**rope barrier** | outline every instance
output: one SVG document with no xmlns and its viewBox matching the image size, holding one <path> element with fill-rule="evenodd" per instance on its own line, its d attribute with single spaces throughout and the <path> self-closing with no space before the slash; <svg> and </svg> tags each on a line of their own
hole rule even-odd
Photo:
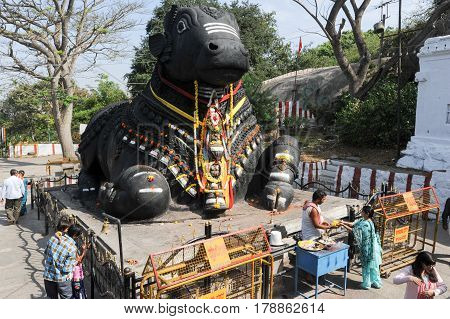
<svg viewBox="0 0 450 319">
<path fill-rule="evenodd" d="M 337 195 L 346 192 L 350 189 L 357 195 L 360 196 L 364 197 L 368 197 L 371 195 L 363 193 L 359 192 L 359 190 L 355 189 L 353 185 L 350 182 L 347 187 L 339 191 L 336 191 L 330 188 L 326 185 L 320 182 L 316 181 L 310 182 L 306 184 L 303 185 L 296 181 L 293 181 L 301 188 L 299 189 L 304 190 L 309 189 L 311 185 L 317 185 L 329 192 Z"/>
</svg>

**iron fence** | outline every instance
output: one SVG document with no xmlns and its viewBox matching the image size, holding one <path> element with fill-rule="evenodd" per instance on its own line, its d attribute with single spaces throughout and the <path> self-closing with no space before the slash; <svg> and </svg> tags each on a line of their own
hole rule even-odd
<svg viewBox="0 0 450 319">
<path fill-rule="evenodd" d="M 117 253 L 106 243 L 87 225 L 77 216 L 69 213 L 66 206 L 55 198 L 52 195 L 45 186 L 49 179 L 47 178 L 32 182 L 32 205 L 36 204 L 38 215 L 38 221 L 43 214 L 45 225 L 45 235 L 48 235 L 50 228 L 55 229 L 60 219 L 64 216 L 69 219 L 72 223 L 79 225 L 82 230 L 82 235 L 78 240 L 79 247 L 84 242 L 90 242 L 89 254 L 87 254 L 83 261 L 83 265 L 86 277 L 89 277 L 91 286 L 91 298 L 95 297 L 94 286 L 98 295 L 103 298 L 130 298 L 135 295 L 130 288 L 130 284 L 135 274 L 128 271 L 123 276 L 116 262 Z M 66 174 L 63 178 L 51 180 L 51 182 L 58 182 L 70 178 Z"/>
</svg>

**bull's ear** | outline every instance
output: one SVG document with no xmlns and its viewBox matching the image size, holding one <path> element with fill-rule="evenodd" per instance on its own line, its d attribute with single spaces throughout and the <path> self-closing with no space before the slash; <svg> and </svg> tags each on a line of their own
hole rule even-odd
<svg viewBox="0 0 450 319">
<path fill-rule="evenodd" d="M 163 51 L 167 43 L 167 41 L 164 35 L 160 33 L 158 33 L 149 37 L 149 48 L 152 55 L 156 57 L 159 57 Z"/>
</svg>

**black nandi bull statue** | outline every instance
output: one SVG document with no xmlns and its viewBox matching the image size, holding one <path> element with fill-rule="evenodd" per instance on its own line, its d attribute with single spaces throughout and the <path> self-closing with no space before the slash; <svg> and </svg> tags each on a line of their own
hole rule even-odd
<svg viewBox="0 0 450 319">
<path fill-rule="evenodd" d="M 281 136 L 268 148 L 264 150 L 259 126 L 253 111 L 253 107 L 246 96 L 240 78 L 249 69 L 248 53 L 240 39 L 239 28 L 233 15 L 214 8 L 204 7 L 173 7 L 164 20 L 165 34 L 154 34 L 149 39 L 149 49 L 158 60 L 151 79 L 143 92 L 131 101 L 112 105 L 102 110 L 91 119 L 79 145 L 82 167 L 79 179 L 79 188 L 83 195 L 98 192 L 98 200 L 105 210 L 118 217 L 132 219 L 149 219 L 165 212 L 169 209 L 202 209 L 207 212 L 222 212 L 232 207 L 233 203 L 249 195 L 250 191 L 262 197 L 262 203 L 270 210 L 276 205 L 279 210 L 287 209 L 293 198 L 293 183 L 297 173 L 299 153 L 297 140 L 289 136 Z"/>
</svg>

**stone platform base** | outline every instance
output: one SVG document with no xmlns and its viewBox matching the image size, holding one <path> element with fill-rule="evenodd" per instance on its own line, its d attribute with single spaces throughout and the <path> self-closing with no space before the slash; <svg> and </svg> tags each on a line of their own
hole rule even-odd
<svg viewBox="0 0 450 319">
<path fill-rule="evenodd" d="M 427 171 L 429 172 L 439 170 L 450 170 L 450 140 L 440 140 L 414 136 L 408 144 L 406 150 L 402 151 L 403 156 L 397 163 L 397 167 L 410 168 Z"/>
<path fill-rule="evenodd" d="M 277 225 L 284 226 L 288 233 L 294 233 L 300 230 L 301 224 L 301 208 L 305 200 L 310 200 L 312 196 L 311 192 L 296 190 L 293 202 L 288 210 L 277 215 L 271 215 L 269 211 L 258 208 L 257 200 L 249 203 L 243 201 L 236 203 L 232 209 L 223 214 L 216 216 L 206 216 L 200 211 L 171 211 L 151 221 L 123 224 L 122 227 L 123 247 L 125 267 L 129 267 L 139 275 L 143 270 L 149 254 L 169 250 L 185 244 L 192 239 L 204 236 L 204 226 L 207 221 L 212 222 L 212 233 L 223 231 L 231 232 L 262 225 L 268 230 Z M 92 209 L 86 208 L 76 199 L 76 188 L 69 187 L 64 192 L 59 188 L 53 188 L 50 193 L 68 208 L 68 213 L 78 216 L 118 254 L 119 250 L 117 230 L 115 225 L 111 223 L 110 232 L 106 235 L 101 233 L 103 218 L 99 212 L 95 213 Z M 326 202 L 321 206 L 325 219 L 329 221 L 346 217 L 347 213 L 346 205 L 363 205 L 363 200 L 349 199 L 331 196 L 327 196 Z M 139 261 L 136 265 L 130 265 L 125 261 L 132 259 Z"/>
<path fill-rule="evenodd" d="M 450 196 L 450 141 L 432 138 L 421 137 L 413 136 L 407 146 L 407 149 L 402 152 L 403 156 L 397 163 L 397 167 L 417 169 L 432 172 L 432 178 L 429 185 L 435 187 L 436 194 L 439 199 L 442 213 L 445 203 Z"/>
</svg>

